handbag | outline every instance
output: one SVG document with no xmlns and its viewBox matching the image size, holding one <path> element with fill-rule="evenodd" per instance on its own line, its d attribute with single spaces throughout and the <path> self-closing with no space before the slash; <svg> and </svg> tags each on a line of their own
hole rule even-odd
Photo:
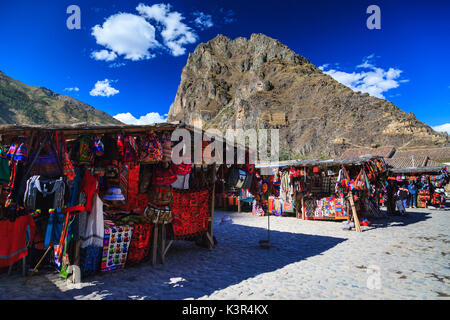
<svg viewBox="0 0 450 320">
<path fill-rule="evenodd" d="M 173 191 L 172 186 L 168 185 L 163 186 L 159 186 L 154 184 L 153 183 L 148 193 L 148 196 L 149 204 L 156 206 L 166 206 L 170 205 L 173 199 Z"/>
<path fill-rule="evenodd" d="M 151 205 L 147 205 L 147 206 L 144 212 L 145 217 L 148 219 L 153 223 L 158 224 L 167 223 L 171 223 L 173 219 L 173 215 L 171 210 L 168 208 L 160 208 L 154 207 Z"/>
<path fill-rule="evenodd" d="M 249 189 L 251 185 L 251 177 L 250 180 L 247 184 L 245 183 L 248 175 L 246 172 L 237 168 L 233 168 L 229 173 L 228 179 L 228 183 L 230 187 L 239 189 L 244 188 L 244 183 Z"/>
<path fill-rule="evenodd" d="M 48 177 L 54 177 L 61 176 L 63 173 L 60 168 L 58 157 L 56 152 L 50 149 L 46 149 L 47 154 L 43 154 L 37 155 L 36 152 L 31 153 L 30 158 L 36 157 L 36 161 L 30 171 L 30 175 L 40 175 Z"/>
<path fill-rule="evenodd" d="M 365 190 L 366 188 L 366 183 L 365 183 L 363 175 L 364 171 L 362 168 L 358 175 L 354 183 L 354 189 L 359 190 Z"/>
<path fill-rule="evenodd" d="M 150 131 L 146 137 L 140 140 L 140 154 L 139 158 L 141 162 L 145 164 L 157 162 L 163 160 L 163 151 L 161 142 L 157 136 L 153 131 Z"/>
</svg>

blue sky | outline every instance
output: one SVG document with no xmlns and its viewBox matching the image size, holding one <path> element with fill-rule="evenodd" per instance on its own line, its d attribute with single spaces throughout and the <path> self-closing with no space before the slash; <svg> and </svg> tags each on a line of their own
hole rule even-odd
<svg viewBox="0 0 450 320">
<path fill-rule="evenodd" d="M 175 96 L 183 67 L 198 43 L 208 41 L 220 33 L 232 38 L 249 36 L 253 33 L 263 33 L 277 39 L 312 62 L 339 81 L 351 87 L 391 101 L 406 112 L 414 112 L 417 118 L 432 126 L 446 125 L 450 133 L 450 18 L 450 1 L 364 1 L 336 0 L 300 1 L 186 1 L 84 1 L 80 0 L 62 1 L 0 1 L 0 70 L 12 77 L 30 85 L 43 86 L 59 93 L 70 95 L 112 115 L 129 112 L 135 119 L 146 122 L 164 119 Z M 81 11 L 81 30 L 69 30 L 66 25 L 67 9 L 71 5 L 77 5 Z M 381 11 L 381 30 L 368 30 L 366 21 L 370 15 L 365 12 L 369 5 L 378 5 Z"/>
</svg>

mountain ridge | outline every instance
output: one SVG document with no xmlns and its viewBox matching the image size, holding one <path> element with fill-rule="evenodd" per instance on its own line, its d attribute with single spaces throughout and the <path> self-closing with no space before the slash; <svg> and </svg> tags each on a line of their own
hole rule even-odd
<svg viewBox="0 0 450 320">
<path fill-rule="evenodd" d="M 76 123 L 83 122 L 105 124 L 119 124 L 122 123 L 108 114 L 74 98 L 66 95 L 56 93 L 47 88 L 27 85 L 11 77 L 0 71 L 0 124 L 23 124 Z"/>
</svg>

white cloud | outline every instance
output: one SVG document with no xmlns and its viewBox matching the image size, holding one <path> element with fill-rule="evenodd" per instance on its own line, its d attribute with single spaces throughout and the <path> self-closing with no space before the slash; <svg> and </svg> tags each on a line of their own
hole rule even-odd
<svg viewBox="0 0 450 320">
<path fill-rule="evenodd" d="M 97 81 L 94 87 L 90 92 L 91 97 L 92 96 L 100 96 L 109 97 L 115 95 L 119 93 L 119 90 L 116 89 L 110 86 L 110 79 L 106 79 L 102 81 Z"/>
<path fill-rule="evenodd" d="M 116 53 L 112 51 L 104 50 L 100 50 L 102 51 L 96 51 L 92 52 L 91 57 L 95 59 L 95 60 L 112 61 L 116 59 L 117 57 Z"/>
<path fill-rule="evenodd" d="M 127 112 L 128 113 L 121 113 L 114 116 L 114 118 L 126 124 L 137 125 L 144 125 L 157 123 L 166 122 L 167 118 L 167 113 L 163 116 L 156 112 L 151 112 L 139 118 L 134 117 L 131 113 Z"/>
<path fill-rule="evenodd" d="M 112 51 L 111 53 L 119 55 L 124 55 L 124 59 L 129 59 L 134 61 L 152 58 L 154 56 L 149 50 L 157 47 L 160 45 L 155 37 L 155 28 L 142 17 L 137 15 L 125 13 L 118 13 L 107 18 L 102 26 L 97 25 L 92 28 L 92 34 L 96 39 L 97 44 L 101 45 Z"/>
<path fill-rule="evenodd" d="M 68 87 L 70 88 L 65 88 L 64 91 L 73 91 L 78 92 L 80 89 L 77 87 Z"/>
<path fill-rule="evenodd" d="M 446 123 L 444 124 L 432 127 L 435 131 L 441 132 L 445 132 L 449 134 L 450 136 L 450 123 Z"/>
<path fill-rule="evenodd" d="M 149 6 L 140 3 L 136 9 L 141 15 L 147 19 L 153 20 L 162 26 L 161 35 L 164 41 L 165 46 L 169 49 L 172 55 L 176 56 L 183 55 L 186 50 L 185 45 L 195 43 L 197 40 L 197 34 L 188 26 L 181 21 L 185 18 L 178 12 L 171 10 L 171 4 L 157 4 Z"/>
<path fill-rule="evenodd" d="M 398 87 L 400 83 L 408 82 L 410 80 L 404 79 L 399 79 L 402 72 L 402 70 L 390 67 L 387 71 L 374 65 L 370 60 L 374 58 L 374 53 L 364 59 L 363 64 L 357 65 L 355 69 L 365 69 L 360 71 L 355 71 L 350 73 L 333 69 L 326 70 L 329 66 L 329 64 L 325 64 L 319 67 L 325 74 L 329 75 L 337 81 L 347 86 L 355 91 L 359 91 L 364 93 L 368 93 L 372 96 L 384 99 L 383 93 Z"/>
<path fill-rule="evenodd" d="M 194 21 L 197 26 L 198 27 L 202 30 L 213 27 L 213 25 L 212 16 L 204 13 L 202 12 L 197 11 L 192 14 L 197 18 Z"/>
</svg>

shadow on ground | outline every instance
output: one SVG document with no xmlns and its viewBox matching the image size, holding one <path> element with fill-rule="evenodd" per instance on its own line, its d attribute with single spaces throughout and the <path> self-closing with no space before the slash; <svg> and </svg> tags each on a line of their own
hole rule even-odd
<svg viewBox="0 0 450 320">
<path fill-rule="evenodd" d="M 30 281 L 29 287 L 30 299 L 70 299 L 86 296 L 93 297 L 93 293 L 98 294 L 104 299 L 129 299 L 135 297 L 143 297 L 149 299 L 175 299 L 198 298 L 239 283 L 265 273 L 271 272 L 289 265 L 323 253 L 347 239 L 341 238 L 274 231 L 270 232 L 271 249 L 261 249 L 258 244 L 259 240 L 267 239 L 267 230 L 263 228 L 252 227 L 234 224 L 215 224 L 215 233 L 218 243 L 214 250 L 209 250 L 196 246 L 193 242 L 183 241 L 176 241 L 166 256 L 166 263 L 151 266 L 148 262 L 135 267 L 104 274 L 97 275 L 84 279 L 83 282 L 93 282 L 96 286 L 90 286 L 79 289 L 73 289 L 63 292 L 43 276 Z M 38 292 L 33 292 L 38 281 L 47 281 L 51 283 L 38 285 L 43 289 Z M 6 299 L 14 299 L 18 297 L 5 295 Z"/>
<path fill-rule="evenodd" d="M 431 218 L 432 212 L 424 211 L 420 211 L 420 209 L 407 209 L 407 216 L 388 216 L 384 218 L 379 218 L 377 219 L 373 218 L 368 218 L 371 222 L 371 227 L 366 229 L 367 230 L 378 228 L 397 227 L 401 227 L 420 222 L 424 221 Z"/>
</svg>

